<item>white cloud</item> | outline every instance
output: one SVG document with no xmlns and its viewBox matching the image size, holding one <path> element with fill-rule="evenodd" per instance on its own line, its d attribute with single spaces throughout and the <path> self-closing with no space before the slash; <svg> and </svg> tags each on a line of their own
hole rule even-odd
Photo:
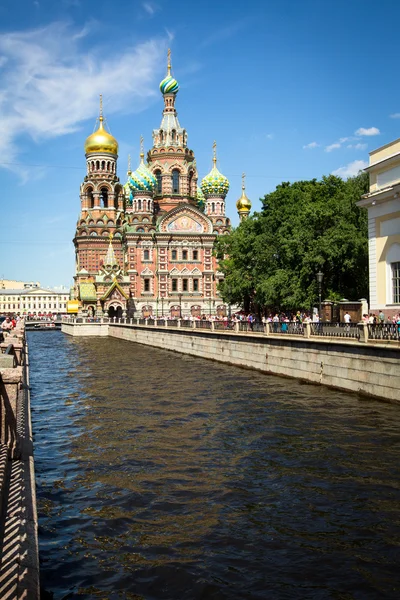
<svg viewBox="0 0 400 600">
<path fill-rule="evenodd" d="M 350 138 L 348 137 L 343 137 L 339 139 L 339 143 L 342 144 L 348 141 L 349 141 Z"/>
<path fill-rule="evenodd" d="M 390 118 L 396 119 L 400 118 L 400 113 L 394 113 L 390 115 Z"/>
<path fill-rule="evenodd" d="M 270 140 L 274 139 L 274 135 L 273 133 L 269 133 L 267 134 L 266 135 L 266 139 Z"/>
<path fill-rule="evenodd" d="M 347 147 L 347 148 L 352 149 L 361 150 L 365 150 L 368 146 L 368 144 L 366 143 L 359 143 L 355 144 L 349 144 Z"/>
<path fill-rule="evenodd" d="M 355 176 L 357 175 L 359 171 L 365 169 L 368 165 L 367 161 L 360 160 L 356 160 L 344 166 L 339 168 L 333 171 L 332 170 L 332 175 L 338 176 L 344 179 Z"/>
<path fill-rule="evenodd" d="M 151 2 L 143 2 L 142 5 L 143 9 L 151 16 L 153 16 L 158 9 L 159 7 L 155 4 Z"/>
<path fill-rule="evenodd" d="M 380 131 L 377 127 L 363 128 L 362 127 L 357 130 L 356 129 L 355 135 L 364 136 L 370 136 L 379 135 L 380 133 Z"/>
<path fill-rule="evenodd" d="M 303 146 L 303 149 L 312 149 L 320 146 L 321 145 L 314 141 L 308 144 Z"/>
<path fill-rule="evenodd" d="M 332 144 L 325 147 L 325 151 L 327 152 L 331 152 L 333 150 L 341 148 L 341 144 L 338 142 L 334 143 L 332 143 Z"/>
<path fill-rule="evenodd" d="M 99 94 L 103 93 L 105 116 L 122 111 L 137 112 L 144 108 L 148 99 L 157 93 L 156 81 L 159 74 L 159 65 L 165 63 L 166 39 L 154 39 L 144 43 L 111 52 L 97 47 L 85 52 L 80 49 L 81 38 L 90 35 L 89 26 L 75 30 L 67 24 L 59 22 L 42 28 L 20 32 L 0 34 L 0 55 L 2 59 L 2 76 L 0 80 L 0 154 L 10 162 L 17 156 L 23 137 L 28 136 L 38 142 L 77 131 L 86 119 L 94 120 L 98 111 Z"/>
</svg>

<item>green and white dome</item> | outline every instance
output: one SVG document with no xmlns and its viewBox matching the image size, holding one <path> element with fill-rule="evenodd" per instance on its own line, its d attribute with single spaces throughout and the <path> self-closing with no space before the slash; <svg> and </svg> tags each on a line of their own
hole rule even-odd
<svg viewBox="0 0 400 600">
<path fill-rule="evenodd" d="M 227 194 L 229 190 L 229 181 L 224 175 L 220 173 L 216 166 L 214 161 L 214 165 L 212 169 L 209 174 L 204 177 L 201 183 L 201 189 L 206 199 L 207 198 L 213 196 L 220 197 L 224 198 Z"/>
<path fill-rule="evenodd" d="M 134 194 L 138 192 L 148 192 L 152 193 L 154 191 L 156 184 L 156 179 L 155 177 L 144 163 L 143 154 L 141 154 L 141 162 L 137 170 L 132 173 L 128 180 L 129 185 L 132 193 Z"/>
</svg>

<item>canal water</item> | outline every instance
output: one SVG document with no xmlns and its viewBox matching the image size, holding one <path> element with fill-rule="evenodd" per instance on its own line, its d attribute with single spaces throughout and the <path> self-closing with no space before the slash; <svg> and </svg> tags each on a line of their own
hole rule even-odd
<svg viewBox="0 0 400 600">
<path fill-rule="evenodd" d="M 28 333 L 29 341 L 42 586 L 58 600 L 78 598 L 169 600 L 298 599 L 377 599 L 400 598 L 400 407 L 347 394 L 115 339 L 74 339 L 56 331 Z"/>
</svg>

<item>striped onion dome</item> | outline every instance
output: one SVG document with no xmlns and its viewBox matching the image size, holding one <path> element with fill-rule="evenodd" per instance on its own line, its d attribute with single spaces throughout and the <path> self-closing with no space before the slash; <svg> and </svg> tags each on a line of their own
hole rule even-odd
<svg viewBox="0 0 400 600">
<path fill-rule="evenodd" d="M 159 87 L 163 95 L 168 94 L 176 94 L 179 90 L 179 85 L 176 79 L 174 79 L 169 73 L 161 82 Z"/>
<path fill-rule="evenodd" d="M 155 177 L 144 163 L 143 157 L 145 156 L 141 152 L 141 161 L 139 166 L 137 170 L 132 173 L 128 181 L 130 186 L 130 188 L 133 193 L 142 192 L 153 192 L 156 186 L 156 179 Z"/>
<path fill-rule="evenodd" d="M 219 172 L 215 164 L 209 174 L 204 177 L 201 183 L 201 189 L 203 193 L 206 198 L 213 196 L 224 198 L 227 194 L 229 190 L 229 182 L 227 178 Z"/>
</svg>

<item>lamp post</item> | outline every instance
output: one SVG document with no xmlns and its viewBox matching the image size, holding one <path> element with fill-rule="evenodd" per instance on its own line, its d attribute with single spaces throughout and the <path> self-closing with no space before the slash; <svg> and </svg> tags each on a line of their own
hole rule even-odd
<svg viewBox="0 0 400 600">
<path fill-rule="evenodd" d="M 229 285 L 227 289 L 228 295 L 228 315 L 229 321 L 231 318 L 231 302 L 230 298 L 231 294 L 231 286 Z"/>
<path fill-rule="evenodd" d="M 181 320 L 182 318 L 182 303 L 181 305 L 182 299 L 182 293 L 180 293 L 178 294 L 179 302 L 180 318 Z"/>
<path fill-rule="evenodd" d="M 322 319 L 321 317 L 322 305 L 321 307 L 322 301 L 322 283 L 324 275 L 322 271 L 319 271 L 316 275 L 317 280 L 318 284 L 319 302 L 319 319 L 320 323 Z"/>
</svg>

